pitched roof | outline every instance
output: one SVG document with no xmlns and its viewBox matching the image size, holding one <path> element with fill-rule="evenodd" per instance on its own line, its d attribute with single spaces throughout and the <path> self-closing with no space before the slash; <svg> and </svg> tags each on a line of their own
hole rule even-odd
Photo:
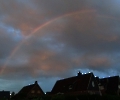
<svg viewBox="0 0 120 100">
<path fill-rule="evenodd" d="M 111 76 L 113 77 L 108 77 L 100 79 L 100 81 L 101 85 L 105 87 L 107 91 L 108 90 L 113 90 L 113 91 L 118 89 L 119 81 L 119 76 Z"/>
<path fill-rule="evenodd" d="M 87 90 L 87 86 L 88 87 L 91 76 L 92 74 L 93 76 L 93 73 L 89 73 L 87 74 L 81 75 L 68 78 L 60 80 L 57 81 L 52 90 L 51 93 L 60 93 L 58 92 L 63 93 L 73 91 L 82 91 Z"/>
<path fill-rule="evenodd" d="M 44 94 L 43 90 L 41 88 L 38 84 L 36 80 L 35 83 L 31 85 L 25 86 L 17 93 L 20 94 L 27 94 L 37 85 L 42 93 L 43 94 Z"/>
<path fill-rule="evenodd" d="M 107 87 L 109 91 L 109 89 L 112 90 L 117 90 L 118 88 L 119 80 L 119 76 L 116 76 L 108 78 L 108 82 Z"/>
<path fill-rule="evenodd" d="M 27 93 L 36 85 L 34 84 L 26 86 L 25 86 L 18 92 L 21 93 Z"/>
</svg>

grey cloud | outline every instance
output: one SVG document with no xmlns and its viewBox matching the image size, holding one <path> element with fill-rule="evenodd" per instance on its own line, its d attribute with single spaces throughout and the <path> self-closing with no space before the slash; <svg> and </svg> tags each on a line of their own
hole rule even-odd
<svg viewBox="0 0 120 100">
<path fill-rule="evenodd" d="M 102 1 L 96 0 L 65 0 L 67 1 L 61 0 L 28 0 L 24 1 L 20 0 L 12 0 L 8 1 L 4 0 L 5 1 L 0 1 L 0 20 L 2 24 L 0 24 L 0 48 L 1 46 L 0 53 L 0 66 L 1 64 L 0 70 L 4 69 L 4 70 L 1 75 L 1 78 L 9 80 L 17 79 L 18 78 L 22 80 L 27 79 L 31 80 L 32 79 L 46 78 L 65 77 L 72 75 L 74 70 L 82 69 L 86 69 L 91 70 L 98 73 L 105 73 L 109 74 L 107 70 L 114 70 L 115 73 L 118 73 L 120 69 L 119 66 L 120 37 L 120 28 L 119 30 L 120 22 L 119 4 L 120 0 L 100 0 Z M 4 68 L 2 68 L 3 63 L 6 63 L 6 58 L 8 58 L 15 48 L 18 48 L 13 54 L 7 62 Z M 34 33 L 40 26 L 42 27 Z M 45 81 L 44 79 L 40 81 Z M 41 83 L 44 84 L 44 82 Z"/>
<path fill-rule="evenodd" d="M 12 33 L 9 33 L 5 30 L 1 28 L 0 31 L 0 48 L 1 46 L 0 53 L 0 58 L 3 59 L 7 58 L 7 55 L 8 57 L 15 46 L 16 46 L 19 41 L 18 39 L 17 42 L 14 38 L 14 35 L 10 34 Z"/>
</svg>

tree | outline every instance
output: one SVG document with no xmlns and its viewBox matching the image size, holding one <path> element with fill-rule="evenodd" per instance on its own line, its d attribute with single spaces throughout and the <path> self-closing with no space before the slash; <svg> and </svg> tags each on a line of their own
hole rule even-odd
<svg viewBox="0 0 120 100">
<path fill-rule="evenodd" d="M 15 96 L 15 92 L 13 91 L 11 94 L 11 98 L 13 98 Z"/>
</svg>

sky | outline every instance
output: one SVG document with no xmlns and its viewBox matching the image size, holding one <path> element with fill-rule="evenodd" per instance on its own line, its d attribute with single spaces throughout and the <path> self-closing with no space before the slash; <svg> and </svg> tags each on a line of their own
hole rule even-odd
<svg viewBox="0 0 120 100">
<path fill-rule="evenodd" d="M 17 93 L 22 87 L 27 85 L 32 84 L 37 81 L 44 92 L 51 91 L 56 81 L 57 80 L 76 75 L 79 70 L 83 73 L 93 72 L 95 76 L 104 77 L 112 76 L 116 75 L 120 75 L 120 28 L 120 0 L 0 0 L 0 91 L 3 90 L 15 91 Z"/>
</svg>

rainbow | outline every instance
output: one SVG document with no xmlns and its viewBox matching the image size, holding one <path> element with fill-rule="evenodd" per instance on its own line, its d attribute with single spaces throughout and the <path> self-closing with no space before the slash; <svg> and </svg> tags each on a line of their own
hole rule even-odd
<svg viewBox="0 0 120 100">
<path fill-rule="evenodd" d="M 75 14 L 79 14 L 80 12 L 80 14 L 85 13 L 90 13 L 95 12 L 97 11 L 93 9 L 91 10 L 82 10 L 74 12 L 71 12 L 57 17 L 49 21 L 48 21 L 34 29 L 27 37 L 27 38 L 21 41 L 13 50 L 10 54 L 5 63 L 2 67 L 1 71 L 0 69 L 0 74 L 2 74 L 4 72 L 9 61 L 15 54 L 18 50 L 23 44 L 24 42 L 25 44 L 26 40 L 33 36 L 36 32 L 42 29 L 53 22 L 61 18 L 70 16 Z M 105 16 L 102 16 L 98 15 L 101 17 L 108 18 L 116 20 L 120 20 L 112 17 Z"/>
<path fill-rule="evenodd" d="M 7 59 L 4 65 L 3 64 L 1 71 L 0 69 L 0 73 L 1 75 L 4 71 L 9 61 L 14 55 L 17 51 L 22 45 L 24 42 L 25 44 L 25 41 L 31 37 L 33 36 L 31 35 L 33 35 L 38 31 L 45 27 L 46 26 L 59 19 L 65 17 L 70 16 L 75 14 L 84 13 L 88 13 L 95 12 L 95 10 L 79 10 L 81 11 L 72 12 L 59 16 L 49 21 L 48 21 L 34 29 L 27 37 L 27 38 L 21 41 L 13 50 L 10 54 L 10 55 Z"/>
</svg>

